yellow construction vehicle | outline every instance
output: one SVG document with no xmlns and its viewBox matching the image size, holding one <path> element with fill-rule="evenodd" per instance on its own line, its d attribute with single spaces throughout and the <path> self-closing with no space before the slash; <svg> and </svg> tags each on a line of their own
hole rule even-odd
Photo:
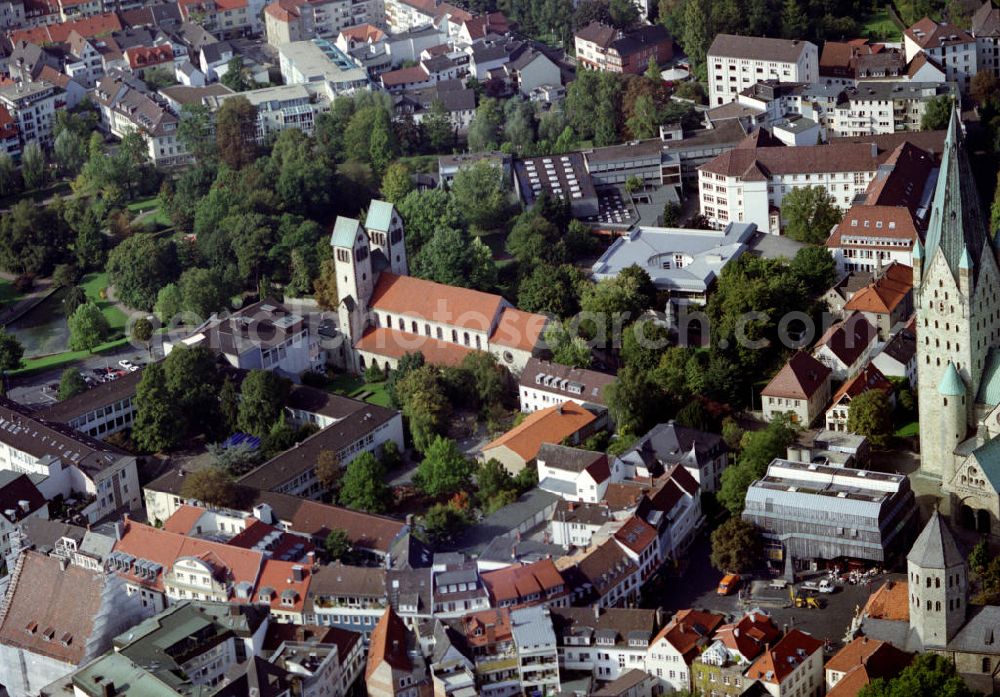
<svg viewBox="0 0 1000 697">
<path fill-rule="evenodd" d="M 790 600 L 793 606 L 797 608 L 802 608 L 821 609 L 822 606 L 817 598 L 807 595 L 803 595 L 797 594 L 794 587 L 789 587 Z"/>
</svg>

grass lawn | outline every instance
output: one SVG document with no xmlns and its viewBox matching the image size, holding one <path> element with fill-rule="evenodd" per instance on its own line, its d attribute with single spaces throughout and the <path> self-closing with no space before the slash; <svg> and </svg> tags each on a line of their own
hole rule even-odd
<svg viewBox="0 0 1000 697">
<path fill-rule="evenodd" d="M 332 392 L 353 398 L 359 398 L 362 394 L 367 394 L 364 401 L 384 407 L 390 407 L 390 400 L 386 388 L 386 382 L 367 383 L 361 377 L 344 374 L 339 374 L 328 384 L 327 389 Z"/>
<path fill-rule="evenodd" d="M 108 286 L 107 274 L 103 272 L 99 274 L 89 274 L 84 277 L 81 286 L 89 299 L 96 303 L 108 321 L 114 336 L 122 335 L 126 325 L 127 317 L 124 312 L 108 300 L 101 298 L 101 290 Z"/>
<path fill-rule="evenodd" d="M 170 227 L 172 222 L 163 209 L 158 195 L 132 202 L 127 205 L 127 209 L 134 214 L 137 219 L 142 214 L 142 222 L 151 221 L 161 227 Z"/>
<path fill-rule="evenodd" d="M 895 435 L 898 437 L 911 437 L 919 435 L 919 422 L 915 420 L 902 426 L 896 430 Z"/>
<path fill-rule="evenodd" d="M 5 279 L 0 279 L 0 308 L 16 302 L 23 296 L 15 288 L 13 282 Z"/>
<path fill-rule="evenodd" d="M 901 29 L 894 23 L 889 15 L 887 8 L 883 7 L 868 17 L 862 27 L 862 34 L 876 40 L 897 41 L 901 40 Z"/>
<path fill-rule="evenodd" d="M 85 359 L 91 355 L 97 354 L 124 346 L 127 342 L 123 337 L 98 346 L 92 352 L 84 351 L 70 351 L 24 360 L 24 367 L 15 371 L 11 371 L 9 375 L 25 375 L 61 367 Z"/>
</svg>

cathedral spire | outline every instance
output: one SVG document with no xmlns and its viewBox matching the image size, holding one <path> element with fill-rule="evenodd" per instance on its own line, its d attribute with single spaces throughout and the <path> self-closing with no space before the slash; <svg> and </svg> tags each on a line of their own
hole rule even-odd
<svg viewBox="0 0 1000 697">
<path fill-rule="evenodd" d="M 952 110 L 941 158 L 941 165 L 932 204 L 932 211 L 927 233 L 923 272 L 927 272 L 935 261 L 935 257 L 939 252 L 954 275 L 961 268 L 972 271 L 974 278 L 978 276 L 979 261 L 988 238 L 988 230 L 971 170 L 961 137 L 961 125 L 957 107 Z"/>
</svg>

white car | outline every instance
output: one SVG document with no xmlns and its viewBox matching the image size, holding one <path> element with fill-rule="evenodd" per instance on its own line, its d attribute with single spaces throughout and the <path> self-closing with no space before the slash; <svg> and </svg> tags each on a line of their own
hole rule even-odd
<svg viewBox="0 0 1000 697">
<path fill-rule="evenodd" d="M 130 372 L 135 372 L 139 370 L 139 367 L 127 359 L 123 359 L 119 361 L 119 366 L 124 369 Z"/>
<path fill-rule="evenodd" d="M 836 585 L 829 579 L 824 579 L 819 582 L 818 587 L 818 591 L 821 593 L 834 593 L 836 590 Z"/>
</svg>

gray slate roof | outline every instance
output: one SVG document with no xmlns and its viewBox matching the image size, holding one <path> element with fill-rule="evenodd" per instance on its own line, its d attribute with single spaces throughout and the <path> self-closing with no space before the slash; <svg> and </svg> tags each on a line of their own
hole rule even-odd
<svg viewBox="0 0 1000 697">
<path fill-rule="evenodd" d="M 917 539 L 907 556 L 907 561 L 926 569 L 945 569 L 964 564 L 964 558 L 950 530 L 936 510 L 930 520 Z"/>
</svg>

